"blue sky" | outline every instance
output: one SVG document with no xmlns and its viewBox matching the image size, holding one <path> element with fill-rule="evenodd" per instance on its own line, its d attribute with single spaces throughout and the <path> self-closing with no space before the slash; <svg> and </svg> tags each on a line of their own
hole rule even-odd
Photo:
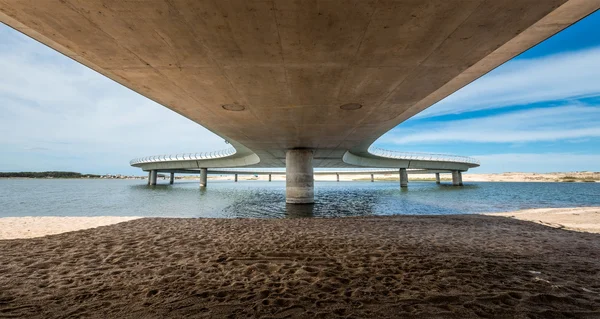
<svg viewBox="0 0 600 319">
<path fill-rule="evenodd" d="M 472 172 L 500 172 L 517 171 L 540 172 L 589 170 L 600 171 L 600 38 L 596 35 L 600 27 L 600 12 L 596 12 L 558 34 L 527 51 L 388 132 L 375 143 L 378 147 L 423 152 L 451 153 L 478 157 L 483 165 Z"/>
<path fill-rule="evenodd" d="M 483 165 L 472 172 L 495 172 L 518 171 L 536 172 L 600 170 L 600 38 L 596 35 L 600 27 L 600 12 L 597 12 L 519 56 L 395 128 L 380 138 L 374 145 L 388 149 L 466 155 L 479 158 Z M 127 164 L 133 157 L 170 153 L 210 151 L 227 147 L 222 139 L 200 126 L 5 26 L 0 24 L 0 148 L 0 171 L 28 171 L 63 170 L 97 173 L 142 174 L 139 169 L 132 168 Z"/>
</svg>

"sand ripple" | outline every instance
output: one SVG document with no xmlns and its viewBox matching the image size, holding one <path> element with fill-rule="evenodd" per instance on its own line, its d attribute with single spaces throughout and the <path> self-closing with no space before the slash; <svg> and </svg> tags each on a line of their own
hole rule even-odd
<svg viewBox="0 0 600 319">
<path fill-rule="evenodd" d="M 568 231 L 501 217 L 470 215 L 466 216 L 412 216 L 324 219 L 259 220 L 191 219 L 140 219 L 114 225 L 33 239 L 0 240 L 0 318 L 53 318 L 76 317 L 110 318 L 255 317 L 265 318 L 312 317 L 356 318 L 360 317 L 469 318 L 600 318 L 600 235 Z"/>
</svg>

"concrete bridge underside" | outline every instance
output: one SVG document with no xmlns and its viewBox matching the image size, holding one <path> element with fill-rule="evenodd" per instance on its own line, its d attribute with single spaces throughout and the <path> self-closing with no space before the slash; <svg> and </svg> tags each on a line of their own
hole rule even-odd
<svg viewBox="0 0 600 319">
<path fill-rule="evenodd" d="M 347 153 L 363 161 L 376 157 L 368 152 L 369 146 L 385 132 L 522 52 L 598 9 L 600 0 L 306 0 L 167 0 L 0 0 L 0 21 L 16 29 L 205 127 L 229 141 L 237 150 L 235 158 L 254 158 L 251 166 L 286 167 L 286 154 L 292 154 L 300 167 L 308 168 L 299 158 L 312 161 L 310 167 L 340 167 L 355 166 L 342 159 Z M 311 150 L 310 158 L 288 150 Z M 309 173 L 297 171 L 300 177 Z"/>
</svg>

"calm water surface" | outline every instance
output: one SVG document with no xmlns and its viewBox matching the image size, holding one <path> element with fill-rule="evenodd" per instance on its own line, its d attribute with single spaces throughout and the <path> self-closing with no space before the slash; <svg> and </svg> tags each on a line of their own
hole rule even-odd
<svg viewBox="0 0 600 319">
<path fill-rule="evenodd" d="M 103 215 L 126 216 L 203 217 L 232 218 L 241 217 L 266 218 L 299 217 L 322 217 L 407 214 L 448 214 L 508 211 L 530 208 L 553 207 L 600 206 L 600 183 L 490 183 L 480 182 L 468 183 L 463 187 L 453 187 L 448 184 L 437 185 L 433 182 L 411 182 L 407 190 L 400 190 L 397 182 L 315 182 L 315 205 L 285 205 L 285 182 L 241 181 L 237 183 L 229 181 L 209 181 L 208 189 L 200 189 L 197 181 L 176 181 L 174 185 L 168 185 L 168 181 L 159 181 L 163 185 L 147 186 L 145 180 L 71 180 L 49 179 L 1 179 L 0 184 L 0 217 L 17 216 L 96 216 Z"/>
</svg>

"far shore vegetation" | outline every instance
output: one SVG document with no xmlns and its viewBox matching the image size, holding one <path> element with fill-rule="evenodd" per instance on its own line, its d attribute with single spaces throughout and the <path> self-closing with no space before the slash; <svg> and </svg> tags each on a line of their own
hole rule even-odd
<svg viewBox="0 0 600 319">
<path fill-rule="evenodd" d="M 583 177 L 571 176 L 563 176 L 565 177 L 561 177 L 560 180 L 562 182 L 596 182 L 596 180 L 592 178 Z"/>
<path fill-rule="evenodd" d="M 76 172 L 54 171 L 47 171 L 43 172 L 0 172 L 0 178 L 72 178 L 100 178 L 100 175 L 90 174 L 83 174 Z"/>
</svg>

